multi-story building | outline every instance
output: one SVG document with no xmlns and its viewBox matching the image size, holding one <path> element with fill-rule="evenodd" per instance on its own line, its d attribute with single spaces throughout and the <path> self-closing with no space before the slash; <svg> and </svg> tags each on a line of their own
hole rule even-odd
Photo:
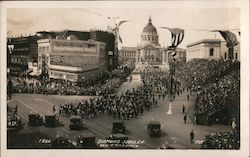
<svg viewBox="0 0 250 157">
<path fill-rule="evenodd" d="M 12 38 L 8 38 L 7 43 L 7 48 L 8 46 L 7 53 L 8 59 L 7 66 L 9 70 L 10 73 L 16 75 L 22 75 L 27 74 L 28 70 L 28 62 L 33 61 L 37 61 L 38 48 L 37 47 L 37 41 L 39 38 L 38 36 L 34 35 L 33 36 L 21 37 Z"/>
<path fill-rule="evenodd" d="M 188 62 L 189 61 L 195 58 L 214 59 L 220 59 L 218 58 L 228 59 L 228 48 L 226 45 L 226 41 L 222 41 L 219 39 L 206 39 L 196 42 L 192 43 L 188 45 L 187 46 L 187 52 L 186 57 Z M 234 54 L 233 59 L 238 60 L 240 60 L 240 43 L 238 43 L 238 45 L 234 47 Z"/>
<path fill-rule="evenodd" d="M 150 17 L 148 21 L 148 23 L 143 29 L 141 36 L 141 40 L 140 44 L 136 47 L 122 47 L 122 48 L 119 52 L 119 57 L 120 61 L 132 60 L 135 61 L 137 69 L 138 68 L 143 68 L 148 66 L 148 67 L 152 66 L 153 67 L 159 67 L 164 69 L 168 68 L 168 49 L 163 47 L 159 44 L 159 36 L 156 27 L 154 26 Z M 185 61 L 186 59 L 186 51 L 185 49 L 177 48 L 176 51 L 176 57 L 174 57 L 178 60 Z"/>
<path fill-rule="evenodd" d="M 49 78 L 57 79 L 61 79 L 73 81 L 85 81 L 89 79 L 99 78 L 106 71 L 107 65 L 107 61 L 105 58 L 106 54 L 105 49 L 106 44 L 105 43 L 92 40 L 85 41 L 83 40 L 78 40 L 76 36 L 71 35 L 64 39 L 44 39 L 38 40 L 38 71 L 44 75 L 47 74 Z"/>
<path fill-rule="evenodd" d="M 119 61 L 122 62 L 128 60 L 130 60 L 135 61 L 136 57 L 136 53 L 137 49 L 136 47 L 122 47 L 120 51 L 119 52 Z"/>
<path fill-rule="evenodd" d="M 106 45 L 105 53 L 106 53 L 105 59 L 107 59 L 108 63 L 108 70 L 110 70 L 116 68 L 118 64 L 118 54 L 114 52 L 116 51 L 114 50 L 115 44 L 115 35 L 111 32 L 103 31 L 99 30 L 83 31 L 63 30 L 65 31 L 61 31 L 45 32 L 46 31 L 37 32 L 40 36 L 44 36 L 45 38 L 60 39 L 65 39 L 69 36 L 72 35 L 76 36 L 78 40 L 83 40 L 85 41 L 90 39 L 93 40 L 105 43 Z"/>
<path fill-rule="evenodd" d="M 228 48 L 226 45 L 226 41 L 222 41 L 221 44 L 221 55 L 223 59 L 229 59 Z M 233 59 L 236 60 L 240 61 L 240 42 L 238 42 L 238 43 L 234 48 Z"/>
<path fill-rule="evenodd" d="M 218 39 L 204 39 L 187 45 L 187 49 L 186 60 L 189 61 L 195 58 L 215 59 L 219 59 L 221 56 L 220 52 L 221 46 L 221 41 Z"/>
</svg>

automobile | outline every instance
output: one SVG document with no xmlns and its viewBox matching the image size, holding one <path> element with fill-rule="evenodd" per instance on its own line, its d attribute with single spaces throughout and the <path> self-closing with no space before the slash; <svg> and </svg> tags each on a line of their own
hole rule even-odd
<svg viewBox="0 0 250 157">
<path fill-rule="evenodd" d="M 112 130 L 112 134 L 120 133 L 125 134 L 125 128 L 126 130 L 124 121 L 114 121 L 113 124 Z"/>
<path fill-rule="evenodd" d="M 45 115 L 45 126 L 48 127 L 54 127 L 58 126 L 59 122 L 59 117 L 55 115 L 57 114 L 52 114 L 50 115 Z"/>
<path fill-rule="evenodd" d="M 81 148 L 98 148 L 97 144 L 96 143 L 96 137 L 91 133 L 85 133 L 80 135 L 79 135 L 77 139 L 77 146 L 79 146 Z"/>
<path fill-rule="evenodd" d="M 147 130 L 149 135 L 152 136 L 159 136 L 157 137 L 161 136 L 161 126 L 160 122 L 155 120 L 151 120 L 147 125 Z"/>
<path fill-rule="evenodd" d="M 55 139 L 51 140 L 50 146 L 52 147 L 50 148 L 75 148 L 75 146 L 68 137 L 64 136 L 57 135 Z"/>
<path fill-rule="evenodd" d="M 82 128 L 82 124 L 83 126 L 81 116 L 78 115 L 74 115 L 70 117 L 70 125 L 69 126 L 70 130 L 81 130 Z"/>
<path fill-rule="evenodd" d="M 8 131 L 13 130 L 17 130 L 22 128 L 22 121 L 20 117 L 16 114 L 10 114 L 12 115 L 8 115 L 7 118 L 7 129 Z"/>
<path fill-rule="evenodd" d="M 28 125 L 31 126 L 39 126 L 44 124 L 44 120 L 43 116 L 38 113 L 31 113 L 27 116 L 29 117 Z"/>
</svg>

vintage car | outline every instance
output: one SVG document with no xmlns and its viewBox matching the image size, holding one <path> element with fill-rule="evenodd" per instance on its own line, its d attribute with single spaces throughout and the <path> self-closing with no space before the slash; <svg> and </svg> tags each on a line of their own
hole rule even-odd
<svg viewBox="0 0 250 157">
<path fill-rule="evenodd" d="M 45 126 L 48 127 L 57 127 L 59 123 L 59 117 L 54 114 L 50 114 L 52 115 L 45 115 Z"/>
<path fill-rule="evenodd" d="M 161 136 L 161 126 L 160 122 L 155 120 L 151 120 L 147 125 L 147 130 L 149 135 L 152 136 L 159 136 L 157 137 Z"/>
<path fill-rule="evenodd" d="M 92 148 L 98 148 L 97 144 L 96 143 L 96 138 L 93 134 L 89 133 L 85 133 L 80 135 L 79 135 L 77 139 L 77 146 L 79 146 L 81 148 L 89 148 L 87 149 Z"/>
<path fill-rule="evenodd" d="M 31 126 L 39 126 L 44 124 L 44 120 L 43 116 L 38 113 L 31 113 L 27 116 L 29 117 L 28 125 Z"/>
<path fill-rule="evenodd" d="M 75 148 L 75 145 L 70 141 L 68 137 L 62 136 L 57 135 L 55 139 L 52 140 L 50 146 L 51 144 L 51 148 L 65 148 L 63 149 L 68 148 Z"/>
<path fill-rule="evenodd" d="M 70 125 L 69 126 L 70 130 L 81 130 L 83 125 L 82 122 L 81 116 L 75 115 L 73 116 L 71 116 L 70 119 Z"/>
<path fill-rule="evenodd" d="M 112 134 L 120 133 L 125 134 L 125 128 L 126 130 L 124 121 L 114 121 L 113 124 L 112 130 Z"/>
<path fill-rule="evenodd" d="M 12 115 L 8 115 L 7 118 L 7 129 L 8 131 L 13 130 L 17 130 L 22 128 L 22 121 L 20 117 L 16 114 L 10 114 Z"/>
</svg>

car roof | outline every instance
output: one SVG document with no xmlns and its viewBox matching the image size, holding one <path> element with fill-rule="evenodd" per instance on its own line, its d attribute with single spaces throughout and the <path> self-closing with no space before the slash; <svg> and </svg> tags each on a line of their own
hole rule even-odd
<svg viewBox="0 0 250 157">
<path fill-rule="evenodd" d="M 117 120 L 113 121 L 113 123 L 124 123 L 124 121 L 120 120 Z"/>
<path fill-rule="evenodd" d="M 69 118 L 72 119 L 81 119 L 81 116 L 77 115 L 73 115 Z"/>
<path fill-rule="evenodd" d="M 156 125 L 160 125 L 160 122 L 155 120 L 151 120 L 149 123 L 149 124 Z"/>
<path fill-rule="evenodd" d="M 117 134 L 112 134 L 112 136 L 119 138 L 125 137 L 129 137 L 127 135 L 120 133 L 115 133 Z"/>
<path fill-rule="evenodd" d="M 80 136 L 81 138 L 94 137 L 96 137 L 91 133 L 82 133 Z"/>
</svg>

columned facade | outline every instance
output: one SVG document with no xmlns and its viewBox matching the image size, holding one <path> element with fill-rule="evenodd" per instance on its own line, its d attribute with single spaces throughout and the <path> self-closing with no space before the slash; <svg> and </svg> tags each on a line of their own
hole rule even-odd
<svg viewBox="0 0 250 157">
<path fill-rule="evenodd" d="M 162 49 L 159 43 L 159 36 L 155 27 L 152 23 L 151 17 L 149 17 L 149 20 L 147 25 L 145 26 L 141 35 L 141 43 L 137 46 L 136 57 L 135 56 L 136 62 L 136 68 L 140 69 L 144 69 L 146 67 L 153 67 L 166 69 L 168 67 L 167 64 L 168 61 L 166 52 Z"/>
</svg>

